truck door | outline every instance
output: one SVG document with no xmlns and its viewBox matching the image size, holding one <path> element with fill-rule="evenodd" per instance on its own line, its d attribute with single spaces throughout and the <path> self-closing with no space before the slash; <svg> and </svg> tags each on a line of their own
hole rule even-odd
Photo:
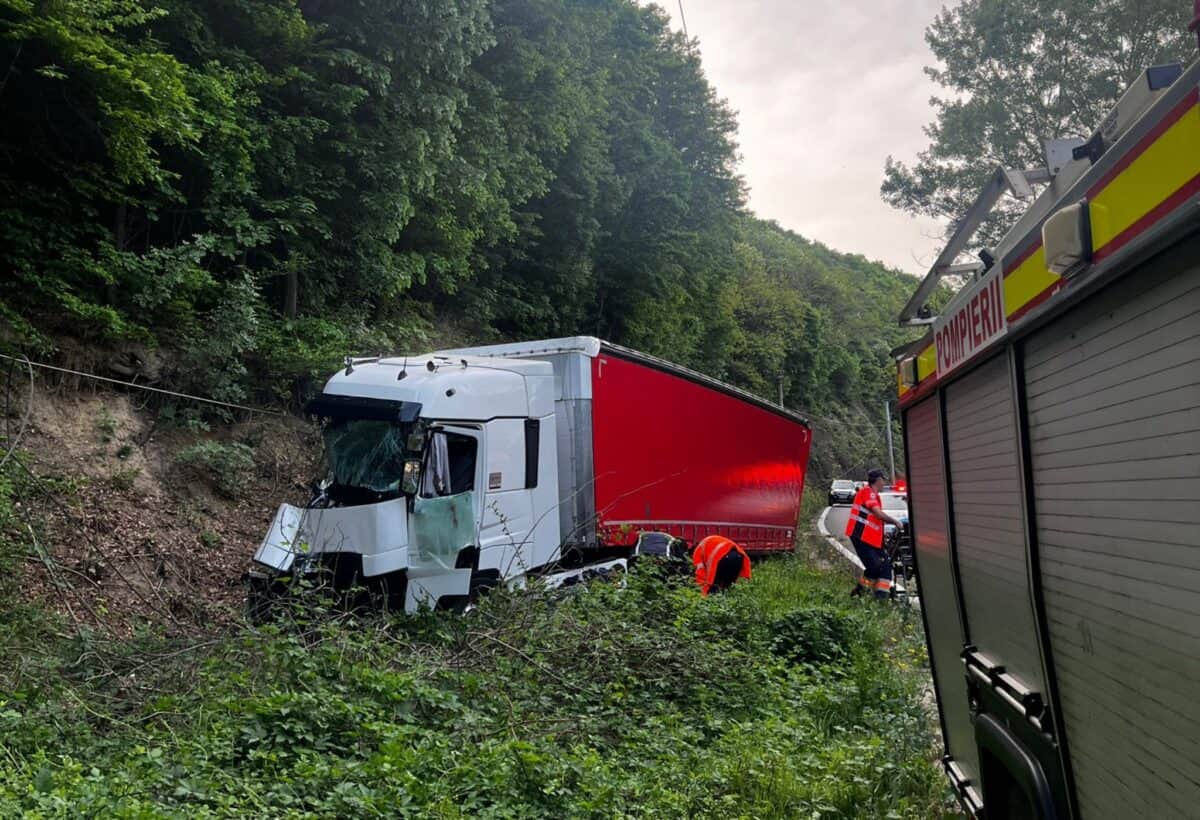
<svg viewBox="0 0 1200 820">
<path fill-rule="evenodd" d="M 414 500 L 412 518 L 412 541 L 422 562 L 444 568 L 455 568 L 462 550 L 476 547 L 482 494 L 479 490 L 481 432 L 474 428 L 443 426 L 432 430 L 425 453 L 419 496 Z"/>
<path fill-rule="evenodd" d="M 480 550 L 477 569 L 486 574 L 490 583 L 521 575 L 539 562 L 535 554 L 536 533 L 530 533 L 534 526 L 532 498 L 540 477 L 538 473 L 540 451 L 541 423 L 532 419 L 498 419 L 487 422 L 487 431 L 484 499 L 479 542 Z M 546 505 L 547 514 L 556 518 L 556 511 L 552 505 Z"/>
<path fill-rule="evenodd" d="M 905 431 L 914 549 L 921 592 L 922 609 L 939 700 L 939 710 L 946 746 L 948 772 L 976 810 L 983 804 L 979 785 L 979 764 L 967 692 L 960 655 L 964 644 L 964 629 L 961 621 L 951 548 L 939 395 L 935 394 L 905 411 Z"/>
</svg>

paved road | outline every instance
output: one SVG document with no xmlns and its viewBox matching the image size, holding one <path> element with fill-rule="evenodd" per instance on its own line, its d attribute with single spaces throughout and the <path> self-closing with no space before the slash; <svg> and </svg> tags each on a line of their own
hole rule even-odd
<svg viewBox="0 0 1200 820">
<path fill-rule="evenodd" d="M 845 532 L 851 506 L 849 505 L 838 505 L 829 508 L 829 512 L 826 518 L 826 526 L 831 535 L 839 538 L 846 546 L 850 546 L 848 539 L 841 534 Z"/>
<path fill-rule="evenodd" d="M 826 509 L 824 516 L 824 529 L 844 547 L 844 555 L 850 560 L 861 566 L 854 557 L 854 551 L 847 537 L 843 535 L 847 524 L 851 505 L 837 505 Z M 915 593 L 907 598 L 908 602 L 915 606 L 920 606 Z M 904 582 L 897 579 L 897 586 L 900 591 L 904 592 Z"/>
</svg>

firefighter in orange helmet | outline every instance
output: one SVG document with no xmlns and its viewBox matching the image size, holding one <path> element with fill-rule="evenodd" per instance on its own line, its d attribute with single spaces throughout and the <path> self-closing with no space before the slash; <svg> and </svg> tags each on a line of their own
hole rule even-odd
<svg viewBox="0 0 1200 820">
<path fill-rule="evenodd" d="M 692 559 L 695 569 L 695 577 L 703 595 L 707 596 L 711 591 L 722 592 L 727 589 L 740 578 L 750 579 L 751 575 L 751 568 L 749 556 L 739 545 L 724 536 L 712 535 L 701 540 L 694 549 Z"/>
<path fill-rule="evenodd" d="M 900 522 L 882 510 L 882 504 L 879 494 L 885 484 L 885 476 L 882 470 L 871 470 L 867 477 L 867 484 L 856 494 L 849 516 L 845 533 L 852 543 L 864 569 L 852 595 L 868 593 L 873 589 L 875 597 L 883 599 L 889 598 L 892 584 L 892 571 L 890 557 L 883 547 L 884 521 L 900 527 Z"/>
</svg>

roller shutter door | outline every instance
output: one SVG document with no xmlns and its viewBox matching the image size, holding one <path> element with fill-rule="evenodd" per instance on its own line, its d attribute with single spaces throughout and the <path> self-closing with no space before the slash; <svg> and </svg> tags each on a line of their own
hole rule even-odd
<svg viewBox="0 0 1200 820">
<path fill-rule="evenodd" d="M 955 539 L 961 589 L 971 643 L 1022 681 L 1029 688 L 1046 695 L 1028 573 L 1021 482 L 1012 382 L 1007 354 L 1002 354 L 946 388 L 946 414 Z"/>
<path fill-rule="evenodd" d="M 1200 345 L 1200 242 L 1194 240 L 1135 272 L 1030 339 L 1024 352 L 1040 564 L 1052 653 L 1081 815 L 1086 818 L 1195 817 L 1200 811 L 1200 525 Z"/>
<path fill-rule="evenodd" d="M 905 430 L 908 447 L 909 494 L 912 507 L 913 539 L 917 560 L 921 598 L 932 655 L 947 750 L 972 781 L 978 782 L 978 761 L 963 669 L 960 656 L 964 644 L 950 555 L 942 438 L 938 398 L 934 395 L 905 412 Z"/>
</svg>

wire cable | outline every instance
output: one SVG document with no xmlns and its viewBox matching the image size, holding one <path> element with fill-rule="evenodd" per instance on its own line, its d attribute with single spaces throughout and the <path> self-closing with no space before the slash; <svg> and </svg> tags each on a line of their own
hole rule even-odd
<svg viewBox="0 0 1200 820">
<path fill-rule="evenodd" d="M 34 375 L 32 363 L 25 356 L 20 357 L 28 369 L 29 379 L 29 391 L 26 408 L 20 427 L 16 435 L 10 443 L 8 448 L 0 462 L 1 470 L 16 451 L 26 431 L 28 423 L 32 413 L 34 396 Z M 10 370 L 10 382 L 7 388 L 9 394 L 11 391 L 11 368 Z M 5 357 L 11 359 L 17 361 L 14 357 Z M 6 394 L 6 406 L 7 404 L 7 392 Z"/>
<path fill-rule="evenodd" d="M 30 368 L 35 367 L 94 380 L 197 402 L 264 415 L 283 416 L 281 412 L 232 403 L 213 399 L 106 377 L 82 371 L 31 361 L 24 357 L 15 357 L 0 353 L 0 358 L 12 361 L 24 361 Z"/>
</svg>

